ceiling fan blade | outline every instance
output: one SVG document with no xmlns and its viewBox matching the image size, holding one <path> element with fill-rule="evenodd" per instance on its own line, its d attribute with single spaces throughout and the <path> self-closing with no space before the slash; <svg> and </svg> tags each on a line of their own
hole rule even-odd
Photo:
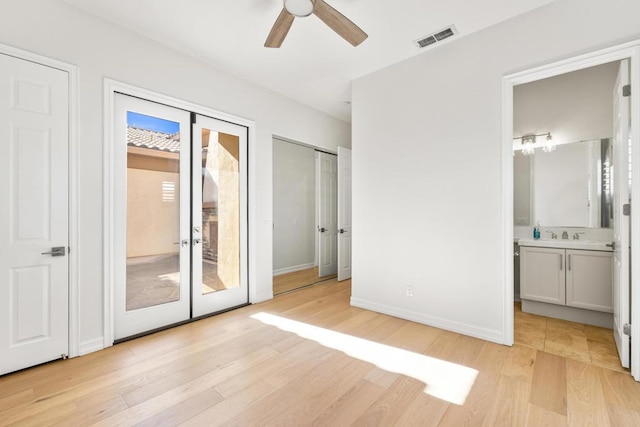
<svg viewBox="0 0 640 427">
<path fill-rule="evenodd" d="M 282 11 L 275 22 L 265 42 L 264 46 L 270 48 L 279 48 L 282 44 L 289 31 L 294 20 L 294 16 L 287 12 L 287 10 L 283 8 Z"/>
<path fill-rule="evenodd" d="M 365 40 L 368 36 L 366 33 L 350 20 L 335 9 L 322 0 L 315 0 L 314 10 L 314 14 L 339 35 L 354 46 L 357 46 Z"/>
</svg>

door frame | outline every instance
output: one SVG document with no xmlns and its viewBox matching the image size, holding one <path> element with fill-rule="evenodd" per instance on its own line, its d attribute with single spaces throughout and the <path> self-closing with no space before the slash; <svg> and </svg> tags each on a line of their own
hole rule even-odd
<svg viewBox="0 0 640 427">
<path fill-rule="evenodd" d="M 69 236 L 69 245 L 70 249 L 68 254 L 69 270 L 68 284 L 69 294 L 68 317 L 69 324 L 68 339 L 68 357 L 74 357 L 93 352 L 92 346 L 80 342 L 79 326 L 80 322 L 79 275 L 80 256 L 79 235 L 79 209 L 78 186 L 78 130 L 79 122 L 78 118 L 79 92 L 79 70 L 77 66 L 28 51 L 0 43 L 0 53 L 66 72 L 68 76 L 69 104 L 69 121 L 68 125 L 69 133 L 69 151 L 68 155 L 69 165 L 68 175 L 69 183 L 69 204 L 68 208 Z"/>
<path fill-rule="evenodd" d="M 513 101 L 513 90 L 514 86 L 539 80 L 623 59 L 629 59 L 631 65 L 630 82 L 632 87 L 640 89 L 640 39 L 518 72 L 504 76 L 502 81 L 502 231 L 503 273 L 503 344 L 512 346 L 514 341 L 513 236 Z M 632 334 L 631 339 L 631 373 L 635 380 L 640 382 L 640 301 L 640 257 L 631 257 L 631 272 L 630 295 L 632 303 L 631 314 Z M 638 89 L 634 89 L 634 94 L 631 98 L 632 158 L 632 185 L 631 200 L 640 207 L 640 98 L 637 94 Z M 631 248 L 640 248 L 640 215 L 631 215 Z"/>
<path fill-rule="evenodd" d="M 113 128 L 115 122 L 114 107 L 116 93 L 132 96 L 210 117 L 244 126 L 248 129 L 248 208 L 248 264 L 249 304 L 258 300 L 256 287 L 251 285 L 257 281 L 256 271 L 252 267 L 257 262 L 255 235 L 252 231 L 258 224 L 258 214 L 251 199 L 255 193 L 255 175 L 249 172 L 255 169 L 255 146 L 254 142 L 256 133 L 254 121 L 166 95 L 150 90 L 104 77 L 103 90 L 103 231 L 103 337 L 102 348 L 112 347 L 114 340 L 114 295 L 115 281 L 114 266 L 116 241 L 124 234 L 124 230 L 117 230 L 114 223 L 114 202 L 117 197 L 123 197 L 114 193 L 114 152 L 116 144 Z"/>
</svg>

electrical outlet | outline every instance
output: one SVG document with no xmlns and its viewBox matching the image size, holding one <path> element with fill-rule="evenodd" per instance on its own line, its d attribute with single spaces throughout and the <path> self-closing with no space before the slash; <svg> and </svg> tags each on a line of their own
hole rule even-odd
<svg viewBox="0 0 640 427">
<path fill-rule="evenodd" d="M 407 286 L 406 289 L 406 296 L 411 297 L 413 297 L 414 296 L 413 289 L 411 286 Z"/>
</svg>

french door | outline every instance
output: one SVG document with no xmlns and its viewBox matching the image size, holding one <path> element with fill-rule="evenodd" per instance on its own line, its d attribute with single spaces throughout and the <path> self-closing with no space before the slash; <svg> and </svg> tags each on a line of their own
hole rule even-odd
<svg viewBox="0 0 640 427">
<path fill-rule="evenodd" d="M 242 126 L 200 115 L 194 115 L 193 134 L 193 152 L 200 154 L 192 156 L 192 218 L 194 242 L 192 256 L 192 308 L 193 318 L 248 303 L 247 268 L 247 161 L 247 129 Z"/>
<path fill-rule="evenodd" d="M 115 250 L 114 338 L 118 340 L 248 303 L 246 244 L 247 133 L 245 127 L 202 116 L 180 109 L 121 94 L 115 94 L 115 139 L 118 145 L 114 161 L 115 211 L 115 228 L 120 231 Z"/>
</svg>

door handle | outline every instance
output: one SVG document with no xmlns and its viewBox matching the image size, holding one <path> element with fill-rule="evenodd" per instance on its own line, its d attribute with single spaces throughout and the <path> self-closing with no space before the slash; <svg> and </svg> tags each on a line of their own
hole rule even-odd
<svg viewBox="0 0 640 427">
<path fill-rule="evenodd" d="M 341 228 L 340 230 L 339 228 L 339 233 L 342 234 L 343 234 L 347 231 Z"/>
<path fill-rule="evenodd" d="M 571 271 L 571 255 L 568 255 L 567 258 L 567 270 L 570 271 Z"/>
<path fill-rule="evenodd" d="M 326 228 L 322 227 L 318 230 L 322 233 L 326 232 Z"/>
<path fill-rule="evenodd" d="M 42 253 L 40 254 L 45 255 L 51 255 L 52 257 L 56 257 L 65 256 L 66 254 L 66 247 L 62 246 L 60 247 L 52 247 L 51 251 Z"/>
<path fill-rule="evenodd" d="M 181 247 L 185 247 L 189 245 L 189 240 L 187 239 L 183 239 L 179 242 L 175 242 L 172 244 L 176 245 L 180 245 Z"/>
<path fill-rule="evenodd" d="M 560 264 L 560 270 L 563 270 L 563 255 L 561 254 L 559 254 Z"/>
<path fill-rule="evenodd" d="M 607 247 L 613 248 L 611 249 L 615 250 L 616 246 L 616 245 L 615 241 L 609 244 L 604 245 Z"/>
<path fill-rule="evenodd" d="M 195 246 L 201 243 L 201 239 L 196 238 L 196 239 L 193 240 L 193 246 Z"/>
</svg>

